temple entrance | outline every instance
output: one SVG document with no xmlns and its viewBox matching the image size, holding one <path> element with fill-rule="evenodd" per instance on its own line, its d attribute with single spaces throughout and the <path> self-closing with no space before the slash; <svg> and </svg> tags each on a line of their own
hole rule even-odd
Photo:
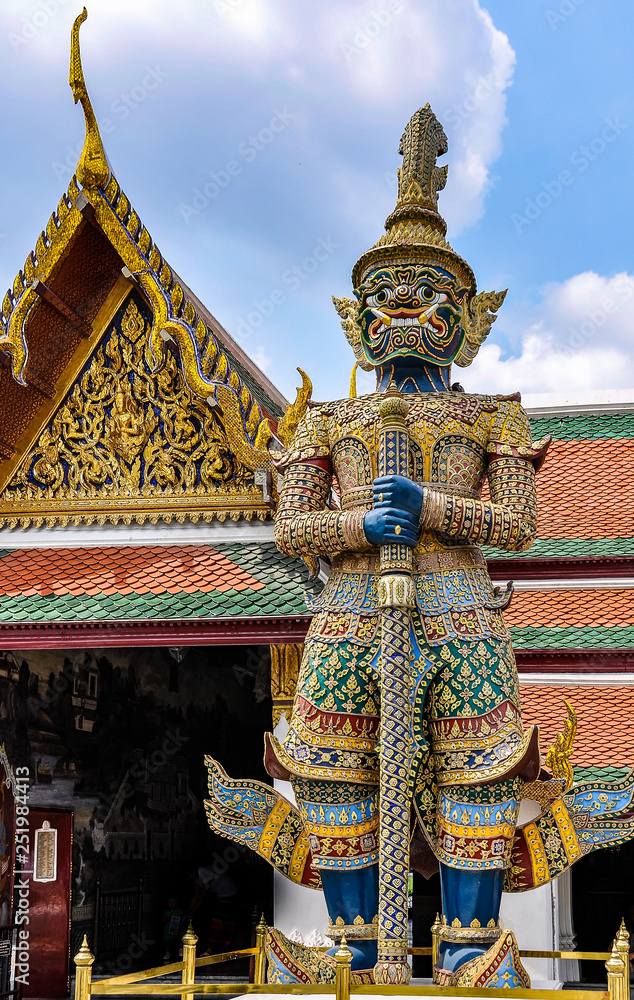
<svg viewBox="0 0 634 1000">
<path fill-rule="evenodd" d="M 609 951 L 620 922 L 624 917 L 631 935 L 633 930 L 634 902 L 634 841 L 621 846 L 598 851 L 576 862 L 572 869 L 572 901 L 574 928 L 577 950 L 602 950 Z M 605 983 L 605 971 L 603 963 L 583 961 L 580 965 L 582 982 Z"/>
<path fill-rule="evenodd" d="M 11 667 L 0 674 L 0 700 L 6 708 L 0 731 L 11 767 L 29 775 L 28 803 L 32 816 L 47 818 L 52 807 L 61 805 L 74 828 L 72 874 L 68 857 L 59 854 L 58 876 L 66 876 L 66 916 L 60 915 L 59 926 L 67 929 L 71 916 L 71 942 L 56 950 L 65 958 L 78 952 L 84 933 L 96 958 L 95 971 L 113 975 L 160 964 L 178 948 L 185 923 L 191 915 L 199 941 L 199 953 L 250 946 L 253 926 L 263 910 L 272 921 L 272 868 L 251 852 L 213 834 L 208 828 L 203 804 L 207 793 L 206 752 L 227 762 L 235 774 L 268 780 L 262 765 L 263 732 L 271 727 L 269 645 L 45 650 L 28 650 L 4 655 Z"/>
</svg>

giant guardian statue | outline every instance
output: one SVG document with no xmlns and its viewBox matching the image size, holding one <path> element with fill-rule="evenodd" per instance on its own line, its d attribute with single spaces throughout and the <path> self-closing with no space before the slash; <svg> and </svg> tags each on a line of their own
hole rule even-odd
<svg viewBox="0 0 634 1000">
<path fill-rule="evenodd" d="M 444 986 L 530 986 L 513 934 L 498 925 L 502 890 L 522 891 L 547 882 L 594 848 L 622 842 L 632 836 L 632 783 L 574 785 L 568 764 L 570 732 L 549 755 L 550 771 L 542 766 L 537 728 L 523 726 L 515 658 L 503 615 L 513 591 L 492 586 L 481 545 L 522 552 L 533 543 L 537 522 L 535 480 L 550 439 L 534 442 L 519 396 L 467 394 L 452 378 L 451 366 L 469 366 L 490 330 L 505 292 L 477 292 L 473 271 L 449 244 L 437 201 L 448 172 L 435 161 L 448 150 L 446 135 L 428 104 L 413 115 L 402 136 L 397 205 L 386 221 L 384 235 L 355 264 L 352 275 L 355 299 L 334 299 L 358 366 L 376 373 L 376 392 L 307 406 L 287 450 L 276 458 L 283 479 L 275 521 L 276 544 L 286 555 L 330 561 L 330 576 L 312 611 L 289 730 L 283 741 L 267 733 L 265 755 L 268 774 L 292 782 L 296 806 L 262 782 L 234 781 L 209 757 L 208 820 L 214 830 L 256 850 L 293 881 L 323 890 L 330 918 L 327 934 L 337 943 L 346 935 L 357 980 L 398 985 L 407 982 L 407 883 L 410 866 L 428 875 L 440 867 L 443 910 L 435 980 Z M 269 973 L 271 981 L 332 981 L 334 955 L 300 946 L 273 929 L 269 934 Z M 541 803 L 541 817 L 519 829 L 516 823 L 523 796 Z"/>
</svg>

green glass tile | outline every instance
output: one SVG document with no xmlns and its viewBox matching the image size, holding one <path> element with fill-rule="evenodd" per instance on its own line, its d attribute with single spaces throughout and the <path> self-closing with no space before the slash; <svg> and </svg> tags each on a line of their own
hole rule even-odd
<svg viewBox="0 0 634 1000">
<path fill-rule="evenodd" d="M 510 631 L 516 650 L 541 649 L 613 649 L 634 648 L 634 627 L 510 627 Z"/>
<path fill-rule="evenodd" d="M 557 440 L 589 440 L 630 439 L 634 438 L 634 413 L 616 413 L 603 415 L 591 414 L 585 414 L 560 417 L 530 417 L 532 437 L 536 440 L 550 435 Z"/>
</svg>

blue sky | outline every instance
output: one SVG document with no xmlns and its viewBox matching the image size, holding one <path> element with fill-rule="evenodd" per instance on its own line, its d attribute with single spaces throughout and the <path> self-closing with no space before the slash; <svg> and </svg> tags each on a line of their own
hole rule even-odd
<svg viewBox="0 0 634 1000">
<path fill-rule="evenodd" d="M 510 288 L 489 340 L 471 368 L 454 372 L 468 390 L 527 392 L 634 387 L 634 293 L 632 164 L 634 160 L 633 58 L 634 10 L 630 0 L 381 0 L 333 4 L 323 0 L 138 0 L 91 0 L 81 46 L 88 87 L 115 174 L 170 263 L 286 395 L 293 392 L 298 364 L 311 375 L 317 399 L 345 395 L 353 362 L 331 302 L 331 294 L 350 294 L 350 271 L 357 257 L 380 236 L 394 203 L 398 140 L 411 113 L 428 99 L 449 135 L 449 180 L 440 202 L 452 243 L 474 268 L 480 289 Z M 2 158 L 0 166 L 0 283 L 8 287 L 68 182 L 83 140 L 83 118 L 68 89 L 69 30 L 80 6 L 58 0 L 4 0 L 0 11 Z"/>
</svg>

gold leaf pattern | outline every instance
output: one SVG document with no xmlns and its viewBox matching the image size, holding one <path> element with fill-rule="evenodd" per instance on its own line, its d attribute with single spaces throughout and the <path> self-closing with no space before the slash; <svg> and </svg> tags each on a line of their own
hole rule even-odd
<svg viewBox="0 0 634 1000">
<path fill-rule="evenodd" d="M 3 501 L 12 502 L 33 498 L 86 500 L 120 496 L 133 497 L 204 495 L 211 492 L 249 488 L 254 475 L 239 464 L 231 453 L 226 435 L 217 415 L 189 390 L 175 356 L 168 351 L 163 368 L 152 375 L 153 360 L 148 347 L 149 318 L 143 315 L 141 303 L 131 298 L 119 323 L 114 320 L 72 391 L 42 432 L 31 454 L 14 475 L 3 494 Z"/>
</svg>

